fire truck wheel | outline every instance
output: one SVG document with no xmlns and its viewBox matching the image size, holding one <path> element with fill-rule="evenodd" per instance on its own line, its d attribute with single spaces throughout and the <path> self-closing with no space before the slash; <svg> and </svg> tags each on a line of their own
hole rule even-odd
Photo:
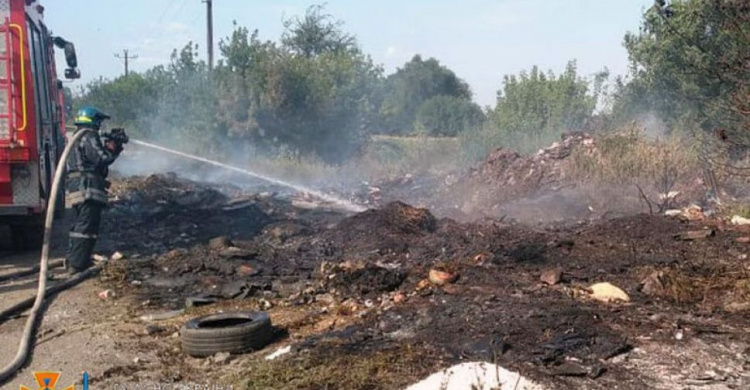
<svg viewBox="0 0 750 390">
<path fill-rule="evenodd" d="M 17 225 L 11 226 L 11 241 L 14 249 L 19 251 L 26 250 L 32 250 L 40 248 L 43 242 L 44 229 L 43 226 L 34 224 L 35 225 Z"/>
</svg>

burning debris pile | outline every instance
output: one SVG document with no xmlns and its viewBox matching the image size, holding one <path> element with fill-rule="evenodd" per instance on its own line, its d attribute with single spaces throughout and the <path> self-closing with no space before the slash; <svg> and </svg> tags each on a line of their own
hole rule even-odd
<svg viewBox="0 0 750 390">
<path fill-rule="evenodd" d="M 378 351 L 400 345 L 428 352 L 435 367 L 468 359 L 493 361 L 544 382 L 570 379 L 573 387 L 595 379 L 602 388 L 627 380 L 629 388 L 645 388 L 627 367 L 613 358 L 629 353 L 638 338 L 671 338 L 672 324 L 679 322 L 681 331 L 697 337 L 705 320 L 684 315 L 689 311 L 711 312 L 713 321 L 735 330 L 747 325 L 747 276 L 730 270 L 744 267 L 742 231 L 728 228 L 687 241 L 675 238 L 702 228 L 706 221 L 685 221 L 667 217 L 642 215 L 559 229 L 537 230 L 495 221 L 466 224 L 434 217 L 429 210 L 398 202 L 350 216 L 315 208 L 297 207 L 289 200 L 247 193 L 230 187 L 220 190 L 169 175 L 129 179 L 112 185 L 117 198 L 106 218 L 106 247 L 124 252 L 128 260 L 110 262 L 102 280 L 121 297 L 129 297 L 136 316 L 166 309 L 181 309 L 200 301 L 213 310 L 235 306 L 265 309 L 300 348 L 336 354 L 345 349 Z M 521 157 L 496 153 L 490 165 L 474 178 L 493 176 L 496 183 L 525 182 L 513 173 L 543 167 L 549 178 L 572 141 L 535 158 L 535 166 Z M 627 297 L 627 303 L 597 301 L 591 286 L 610 284 Z M 315 349 L 333 339 L 331 349 Z M 172 339 L 156 339 L 169 345 Z M 144 336 L 150 344 L 155 336 Z M 711 281 L 714 275 L 727 275 Z"/>
<path fill-rule="evenodd" d="M 182 179 L 173 174 L 129 178 L 115 182 L 110 190 L 114 198 L 107 218 L 103 219 L 105 227 L 119 233 L 111 237 L 103 245 L 117 247 L 126 245 L 139 254 L 147 254 L 166 251 L 179 247 L 183 247 L 218 236 L 222 232 L 229 231 L 241 237 L 252 235 L 266 224 L 270 217 L 257 204 L 264 204 L 264 200 L 255 195 L 241 196 L 241 192 L 235 188 L 227 187 L 222 190 Z"/>
<path fill-rule="evenodd" d="M 359 198 L 369 204 L 382 205 L 394 200 L 402 199 L 431 210 L 437 215 L 463 221 L 473 221 L 485 218 L 516 221 L 532 225 L 575 222 L 611 218 L 651 211 L 656 212 L 675 207 L 685 207 L 696 201 L 704 201 L 705 190 L 700 173 L 691 171 L 686 167 L 665 167 L 663 178 L 654 168 L 646 172 L 642 169 L 648 156 L 658 156 L 662 147 L 646 144 L 630 145 L 639 139 L 626 135 L 614 135 L 599 143 L 591 135 L 581 132 L 564 133 L 562 139 L 532 155 L 526 156 L 504 148 L 497 149 L 475 168 L 440 176 L 405 176 L 368 186 L 360 191 Z M 613 148 L 617 145 L 632 154 L 628 158 L 633 160 L 612 162 L 606 158 L 602 148 Z M 670 188 L 661 189 L 664 184 Z"/>
<path fill-rule="evenodd" d="M 563 135 L 562 141 L 558 142 L 530 157 L 524 157 L 515 152 L 505 149 L 498 149 L 491 153 L 480 167 L 472 171 L 465 181 L 459 181 L 455 186 L 463 186 L 469 183 L 478 189 L 486 188 L 493 192 L 495 201 L 504 201 L 529 196 L 541 191 L 558 190 L 567 184 L 564 162 L 570 156 L 574 149 L 583 148 L 586 152 L 591 153 L 595 150 L 594 138 L 585 133 L 570 133 Z"/>
<path fill-rule="evenodd" d="M 413 207 L 401 202 L 391 202 L 381 209 L 373 209 L 353 216 L 344 220 L 326 235 L 331 241 L 337 243 L 342 251 L 340 255 L 343 260 L 349 259 L 354 260 L 364 258 L 381 256 L 391 254 L 401 254 L 408 250 L 409 242 L 434 232 L 438 227 L 438 220 L 426 209 Z"/>
</svg>

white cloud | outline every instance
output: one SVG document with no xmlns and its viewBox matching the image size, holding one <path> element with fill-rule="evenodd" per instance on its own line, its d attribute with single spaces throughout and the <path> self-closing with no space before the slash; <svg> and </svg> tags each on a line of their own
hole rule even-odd
<svg viewBox="0 0 750 390">
<path fill-rule="evenodd" d="M 397 48 L 394 46 L 388 46 L 386 50 L 386 55 L 387 57 L 391 57 L 395 55 L 397 51 Z"/>
</svg>

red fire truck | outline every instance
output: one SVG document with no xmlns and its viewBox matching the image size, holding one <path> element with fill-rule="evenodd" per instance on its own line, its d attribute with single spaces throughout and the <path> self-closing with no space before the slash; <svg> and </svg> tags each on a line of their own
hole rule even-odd
<svg viewBox="0 0 750 390">
<path fill-rule="evenodd" d="M 43 216 L 50 198 L 51 181 L 65 143 L 63 85 L 56 74 L 54 47 L 63 49 L 68 67 L 65 71 L 65 77 L 72 80 L 79 77 L 74 46 L 60 37 L 53 37 L 43 20 L 44 8 L 37 0 L 0 0 L 0 225 L 9 226 L 12 244 L 18 248 L 36 247 L 41 243 Z M 62 197 L 57 197 L 55 201 L 62 202 Z"/>
</svg>

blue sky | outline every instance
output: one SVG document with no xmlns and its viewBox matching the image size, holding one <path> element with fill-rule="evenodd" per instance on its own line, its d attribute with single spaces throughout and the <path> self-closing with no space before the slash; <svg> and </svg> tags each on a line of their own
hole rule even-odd
<svg viewBox="0 0 750 390">
<path fill-rule="evenodd" d="M 364 50 L 390 73 L 416 54 L 437 58 L 470 84 L 476 101 L 484 106 L 493 104 L 504 74 L 515 74 L 534 65 L 560 72 L 568 60 L 577 59 L 580 73 L 589 75 L 607 67 L 614 75 L 627 72 L 627 54 L 621 43 L 625 32 L 637 30 L 642 13 L 653 0 L 387 0 L 327 0 L 327 11 L 345 22 L 345 29 L 356 36 Z M 205 53 L 205 5 L 199 0 L 42 0 L 48 25 L 55 33 L 75 42 L 83 77 L 74 87 L 101 76 L 111 78 L 123 73 L 123 65 L 113 55 L 126 49 L 140 57 L 130 64 L 132 70 L 141 71 L 158 64 L 166 63 L 172 50 L 192 40 L 198 43 Z M 307 6 L 321 2 L 290 0 L 214 0 L 215 42 L 231 33 L 233 22 L 259 31 L 261 38 L 277 40 L 283 30 L 282 19 L 303 13 Z"/>
</svg>

